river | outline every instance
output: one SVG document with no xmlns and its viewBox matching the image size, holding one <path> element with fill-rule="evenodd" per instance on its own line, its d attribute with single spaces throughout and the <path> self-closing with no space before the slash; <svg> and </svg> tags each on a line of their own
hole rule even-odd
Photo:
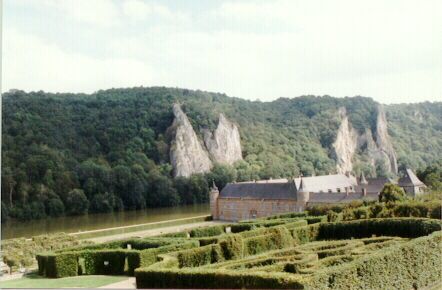
<svg viewBox="0 0 442 290">
<path fill-rule="evenodd" d="M 210 209 L 208 204 L 203 204 L 199 205 L 195 205 L 166 208 L 158 208 L 142 210 L 117 212 L 118 213 L 91 214 L 80 216 L 72 216 L 42 219 L 23 222 L 14 220 L 7 221 L 1 225 L 2 234 L 1 238 L 6 239 L 22 237 L 30 237 L 38 235 L 62 232 L 69 233 L 82 231 L 93 230 L 115 227 L 124 226 L 163 221 L 203 215 L 210 213 Z"/>
</svg>

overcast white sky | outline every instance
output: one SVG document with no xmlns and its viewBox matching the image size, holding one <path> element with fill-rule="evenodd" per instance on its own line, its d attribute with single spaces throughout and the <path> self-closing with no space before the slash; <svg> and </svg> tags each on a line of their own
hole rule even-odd
<svg viewBox="0 0 442 290">
<path fill-rule="evenodd" d="M 383 103 L 413 102 L 442 100 L 442 1 L 373 0 L 325 1 L 312 0 L 236 1 L 201 0 L 195 1 L 85 0 L 3 0 L 3 59 L 2 90 L 6 91 L 12 88 L 56 92 L 89 92 L 114 87 L 153 86 L 166 86 L 222 92 L 232 96 L 267 101 L 282 97 L 294 97 L 306 94 L 342 96 L 365 95 Z"/>
</svg>

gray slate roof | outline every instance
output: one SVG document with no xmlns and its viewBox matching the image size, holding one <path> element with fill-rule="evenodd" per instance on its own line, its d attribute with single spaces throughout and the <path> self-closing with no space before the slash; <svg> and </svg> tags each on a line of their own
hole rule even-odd
<svg viewBox="0 0 442 290">
<path fill-rule="evenodd" d="M 339 187 L 343 192 L 345 187 L 351 187 L 349 186 L 355 187 L 356 183 L 354 179 L 350 178 L 343 174 L 334 174 L 332 175 L 316 176 L 306 177 L 302 177 L 303 182 L 306 189 L 311 192 L 318 192 L 322 191 L 327 193 L 329 189 L 333 192 L 336 192 Z M 295 183 L 299 189 L 301 178 L 295 178 Z"/>
<path fill-rule="evenodd" d="M 425 186 L 425 184 L 421 181 L 418 178 L 411 169 L 406 169 L 405 175 L 401 178 L 399 180 L 398 184 L 403 187 L 410 186 Z"/>
<path fill-rule="evenodd" d="M 230 183 L 225 186 L 220 193 L 220 198 L 243 198 L 266 199 L 284 199 L 297 200 L 297 190 L 295 184 L 292 182 L 284 182 L 278 183 L 274 182 L 270 183 L 260 183 L 251 182 L 247 183 Z"/>
<path fill-rule="evenodd" d="M 367 191 L 367 193 L 380 193 L 386 183 L 390 183 L 395 184 L 397 183 L 393 180 L 389 178 L 385 177 L 380 177 L 376 178 L 367 178 L 368 185 L 366 185 Z M 356 188 L 356 192 L 362 192 L 362 186 L 360 185 L 359 184 Z"/>
<path fill-rule="evenodd" d="M 347 196 L 346 193 L 321 193 L 315 192 L 317 193 L 310 193 L 310 198 L 308 202 L 309 203 L 349 203 L 353 201 L 362 200 L 378 200 L 378 194 L 376 193 L 369 193 L 365 196 L 364 197 L 362 193 L 351 193 Z"/>
</svg>

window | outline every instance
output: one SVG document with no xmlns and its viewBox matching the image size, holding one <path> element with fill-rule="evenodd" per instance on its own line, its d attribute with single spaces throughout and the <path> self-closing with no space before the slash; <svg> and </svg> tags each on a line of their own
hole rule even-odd
<svg viewBox="0 0 442 290">
<path fill-rule="evenodd" d="M 253 209 L 251 210 L 250 211 L 250 216 L 249 214 L 250 218 L 255 219 L 257 216 L 257 211 Z"/>
<path fill-rule="evenodd" d="M 328 193 L 332 193 L 332 190 L 330 189 L 328 189 Z"/>
<path fill-rule="evenodd" d="M 341 191 L 341 189 L 339 188 L 337 188 L 337 192 L 340 193 Z"/>
</svg>

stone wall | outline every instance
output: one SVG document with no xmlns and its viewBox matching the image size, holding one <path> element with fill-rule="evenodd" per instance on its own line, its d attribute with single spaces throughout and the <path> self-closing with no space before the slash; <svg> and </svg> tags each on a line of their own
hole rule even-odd
<svg viewBox="0 0 442 290">
<path fill-rule="evenodd" d="M 304 210 L 304 206 L 298 204 L 296 200 L 273 200 L 259 199 L 237 198 L 218 198 L 218 220 L 236 221 L 257 218 L 269 216 L 281 213 L 294 212 L 299 212 Z"/>
</svg>

